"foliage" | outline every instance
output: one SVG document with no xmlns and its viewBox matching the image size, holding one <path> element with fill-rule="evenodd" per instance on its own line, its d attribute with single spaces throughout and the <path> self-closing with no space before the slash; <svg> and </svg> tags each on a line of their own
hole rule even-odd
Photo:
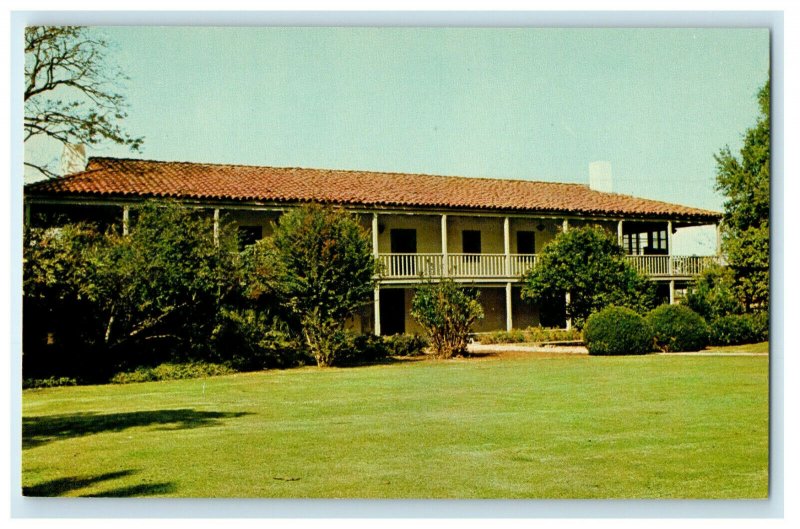
<svg viewBox="0 0 800 529">
<path fill-rule="evenodd" d="M 102 233 L 87 225 L 69 225 L 41 230 L 27 230 L 24 251 L 24 303 L 26 335 L 25 352 L 27 356 L 50 349 L 62 355 L 73 375 L 96 369 L 92 376 L 106 376 L 102 372 L 127 366 L 203 357 L 208 354 L 209 337 L 214 326 L 217 309 L 236 284 L 235 239 L 228 230 L 221 230 L 218 244 L 214 241 L 211 219 L 175 204 L 150 202 L 132 209 L 132 217 L 137 219 L 126 237 L 114 232 Z M 37 342 L 32 332 L 53 331 L 56 340 L 53 347 Z M 74 350 L 85 350 L 87 357 L 66 356 Z M 46 364 L 39 354 L 38 367 Z"/>
<path fill-rule="evenodd" d="M 681 302 L 700 315 L 708 322 L 724 315 L 744 312 L 744 305 L 740 302 L 735 293 L 733 271 L 727 267 L 715 265 L 703 271 L 696 279 L 694 285 L 690 286 L 685 297 Z"/>
<path fill-rule="evenodd" d="M 397 334 L 385 337 L 384 340 L 386 344 L 389 356 L 410 357 L 421 356 L 425 354 L 425 350 L 430 343 L 425 338 L 415 333 L 416 334 Z"/>
<path fill-rule="evenodd" d="M 37 389 L 57 387 L 68 386 L 74 386 L 78 383 L 76 379 L 68 377 L 50 377 L 42 379 L 37 379 L 29 378 L 23 379 L 23 383 L 22 385 L 23 389 Z"/>
<path fill-rule="evenodd" d="M 669 305 L 665 304 L 654 309 L 645 317 L 654 334 L 656 347 L 665 352 L 686 351 L 697 351 L 703 349 L 708 344 L 709 329 L 704 319 L 698 314 L 687 307 L 679 305 Z"/>
<path fill-rule="evenodd" d="M 271 368 L 285 368 L 304 364 L 308 358 L 301 344 L 289 331 L 286 325 L 277 318 L 272 318 L 263 310 L 244 307 L 222 307 L 218 314 L 216 325 L 211 334 L 211 343 L 217 360 L 230 365 L 238 371 L 250 371 Z"/>
<path fill-rule="evenodd" d="M 624 307 L 611 306 L 594 313 L 589 317 L 583 330 L 584 340 L 590 355 L 618 355 L 641 354 L 651 352 L 653 347 L 653 330 L 647 321 L 640 315 L 631 309 Z"/>
<path fill-rule="evenodd" d="M 411 315 L 425 330 L 429 337 L 433 354 L 438 358 L 448 358 L 466 353 L 468 339 L 474 323 L 483 318 L 484 314 L 483 309 L 478 300 L 479 293 L 475 289 L 462 288 L 451 279 L 445 278 L 438 282 L 424 282 L 416 289 L 411 305 Z"/>
<path fill-rule="evenodd" d="M 740 158 L 735 157 L 727 146 L 715 156 L 717 163 L 717 189 L 725 195 L 722 248 L 733 274 L 734 289 L 738 298 L 748 311 L 769 309 L 769 235 L 770 189 L 770 85 L 768 80 L 758 93 L 758 100 L 760 113 L 755 126 L 746 131 Z"/>
<path fill-rule="evenodd" d="M 127 101 L 119 91 L 119 83 L 127 78 L 119 69 L 110 65 L 105 56 L 111 44 L 94 29 L 83 27 L 30 26 L 25 29 L 24 106 L 24 141 L 40 138 L 65 144 L 77 144 L 96 145 L 108 142 L 138 150 L 144 138 L 130 136 L 119 123 L 126 118 Z M 25 165 L 48 177 L 60 176 L 47 163 L 26 159 Z"/>
<path fill-rule="evenodd" d="M 320 366 L 331 366 L 348 345 L 344 329 L 345 321 L 369 301 L 373 292 L 376 263 L 372 253 L 371 238 L 355 217 L 343 210 L 312 204 L 295 208 L 281 217 L 272 237 L 261 241 L 256 245 L 253 268 L 256 272 L 257 279 L 251 288 L 255 292 L 271 292 L 276 296 L 285 312 L 285 318 L 292 329 L 302 335 L 307 348 Z"/>
<path fill-rule="evenodd" d="M 551 342 L 578 341 L 582 339 L 582 334 L 580 330 L 576 329 L 569 329 L 538 327 L 530 327 L 526 329 L 513 329 L 510 331 L 497 331 L 480 335 L 479 341 L 484 344 L 517 343 L 536 343 Z"/>
<path fill-rule="evenodd" d="M 754 314 L 732 314 L 720 317 L 713 321 L 710 326 L 710 342 L 715 345 L 736 345 L 761 342 L 767 340 L 769 336 L 769 324 L 766 312 Z"/>
<path fill-rule="evenodd" d="M 566 305 L 566 317 L 571 318 L 574 326 L 580 329 L 590 314 L 610 305 L 625 306 L 643 314 L 652 307 L 655 297 L 655 288 L 651 281 L 632 267 L 626 260 L 622 249 L 616 239 L 600 227 L 586 226 L 558 234 L 543 250 L 538 265 L 523 276 L 522 298 L 541 305 L 560 304 L 569 292 L 570 300 Z"/>
<path fill-rule="evenodd" d="M 188 362 L 179 364 L 171 363 L 164 363 L 154 367 L 140 367 L 132 371 L 118 373 L 111 378 L 111 382 L 117 384 L 121 384 L 156 381 L 189 379 L 194 378 L 201 378 L 232 374 L 237 371 L 224 365 L 204 362 Z"/>
</svg>

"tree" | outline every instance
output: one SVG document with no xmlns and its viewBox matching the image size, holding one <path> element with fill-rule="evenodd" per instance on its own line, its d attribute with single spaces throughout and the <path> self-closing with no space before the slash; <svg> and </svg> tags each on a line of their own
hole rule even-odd
<svg viewBox="0 0 800 529">
<path fill-rule="evenodd" d="M 96 34 L 95 30 L 83 27 L 32 26 L 25 29 L 24 106 L 24 142 L 38 137 L 64 144 L 97 145 L 106 141 L 138 150 L 144 138 L 130 136 L 119 123 L 126 118 L 127 101 L 119 92 L 119 82 L 126 78 L 119 69 L 108 65 L 106 58 L 109 42 Z M 48 163 L 26 159 L 25 165 L 48 177 L 59 176 Z"/>
<path fill-rule="evenodd" d="M 258 271 L 262 286 L 256 290 L 274 293 L 283 308 L 289 324 L 301 334 L 307 347 L 320 366 L 331 366 L 348 343 L 344 331 L 345 321 L 368 302 L 373 292 L 376 262 L 372 253 L 371 238 L 355 217 L 343 210 L 312 204 L 295 208 L 281 217 L 272 237 L 259 241 L 256 251 L 260 256 L 254 269 Z"/>
<path fill-rule="evenodd" d="M 768 310 L 769 302 L 769 224 L 770 202 L 770 85 L 768 80 L 758 93 L 760 113 L 755 126 L 746 131 L 739 159 L 735 157 L 726 145 L 715 157 L 717 164 L 717 178 L 716 189 L 725 195 L 723 226 L 722 250 L 733 273 L 733 283 L 736 294 L 748 311 Z"/>
<path fill-rule="evenodd" d="M 473 289 L 462 288 L 449 278 L 444 278 L 439 282 L 426 282 L 416 289 L 412 302 L 411 314 L 427 332 L 431 341 L 431 349 L 437 358 L 449 358 L 466 353 L 469 335 L 475 322 L 484 317 L 483 309 L 478 300 L 478 292 Z"/>
<path fill-rule="evenodd" d="M 73 355 L 84 354 L 101 364 L 98 374 L 124 366 L 137 365 L 206 354 L 221 301 L 235 289 L 237 280 L 236 241 L 229 229 L 220 230 L 218 241 L 214 240 L 212 223 L 208 217 L 176 204 L 152 202 L 132 209 L 131 235 L 123 236 L 112 231 L 103 234 L 95 227 L 83 224 L 28 230 L 25 239 L 23 280 L 26 342 L 24 346 L 26 357 L 36 352 L 37 333 L 55 331 L 55 349 L 68 356 L 63 362 L 86 363 Z M 91 366 L 72 365 L 71 369 L 88 370 Z"/>
<path fill-rule="evenodd" d="M 586 226 L 558 234 L 555 239 L 546 245 L 536 267 L 523 276 L 522 298 L 541 305 L 563 305 L 565 297 L 569 293 L 569 302 L 565 305 L 566 317 L 571 318 L 576 328 L 581 328 L 590 314 L 611 305 L 627 307 L 642 314 L 651 308 L 654 302 L 654 286 L 648 278 L 638 272 L 625 260 L 624 253 L 614 237 L 600 227 Z"/>
</svg>

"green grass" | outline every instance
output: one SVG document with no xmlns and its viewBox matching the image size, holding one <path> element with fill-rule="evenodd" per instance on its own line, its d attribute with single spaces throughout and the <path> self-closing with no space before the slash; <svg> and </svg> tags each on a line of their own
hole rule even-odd
<svg viewBox="0 0 800 529">
<path fill-rule="evenodd" d="M 601 357 L 532 354 L 513 357 L 442 361 L 416 361 L 348 369 L 307 368 L 177 381 L 28 390 L 23 393 L 23 488 L 27 495 L 103 496 L 421 498 L 765 498 L 768 492 L 768 357 L 699 357 L 683 356 Z"/>
<path fill-rule="evenodd" d="M 726 346 L 709 346 L 703 351 L 719 353 L 744 353 L 769 354 L 769 342 L 759 342 L 761 343 Z"/>
</svg>

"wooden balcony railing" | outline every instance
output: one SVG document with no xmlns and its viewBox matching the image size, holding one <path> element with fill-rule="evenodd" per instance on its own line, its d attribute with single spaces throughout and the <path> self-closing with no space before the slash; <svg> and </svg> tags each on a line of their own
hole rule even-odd
<svg viewBox="0 0 800 529">
<path fill-rule="evenodd" d="M 534 254 L 475 254 L 454 253 L 447 255 L 445 268 L 445 256 L 437 253 L 394 253 L 379 255 L 382 279 L 409 279 L 423 277 L 440 277 L 444 275 L 459 279 L 469 278 L 480 279 L 503 278 L 507 279 L 518 278 L 539 263 L 538 256 Z M 683 277 L 694 277 L 720 260 L 715 256 L 704 256 L 632 255 L 626 257 L 637 270 L 654 278 Z"/>
</svg>

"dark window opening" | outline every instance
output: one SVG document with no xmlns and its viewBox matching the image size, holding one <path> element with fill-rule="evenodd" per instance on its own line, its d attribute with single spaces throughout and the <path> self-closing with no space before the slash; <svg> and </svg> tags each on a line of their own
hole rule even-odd
<svg viewBox="0 0 800 529">
<path fill-rule="evenodd" d="M 477 230 L 462 230 L 462 249 L 463 253 L 481 254 L 481 232 Z"/>
<path fill-rule="evenodd" d="M 517 231 L 517 254 L 535 254 L 535 232 L 531 231 Z"/>
<path fill-rule="evenodd" d="M 237 231 L 238 235 L 238 240 L 239 250 L 242 251 L 245 247 L 253 245 L 259 240 L 263 238 L 263 226 L 239 226 Z"/>
</svg>

